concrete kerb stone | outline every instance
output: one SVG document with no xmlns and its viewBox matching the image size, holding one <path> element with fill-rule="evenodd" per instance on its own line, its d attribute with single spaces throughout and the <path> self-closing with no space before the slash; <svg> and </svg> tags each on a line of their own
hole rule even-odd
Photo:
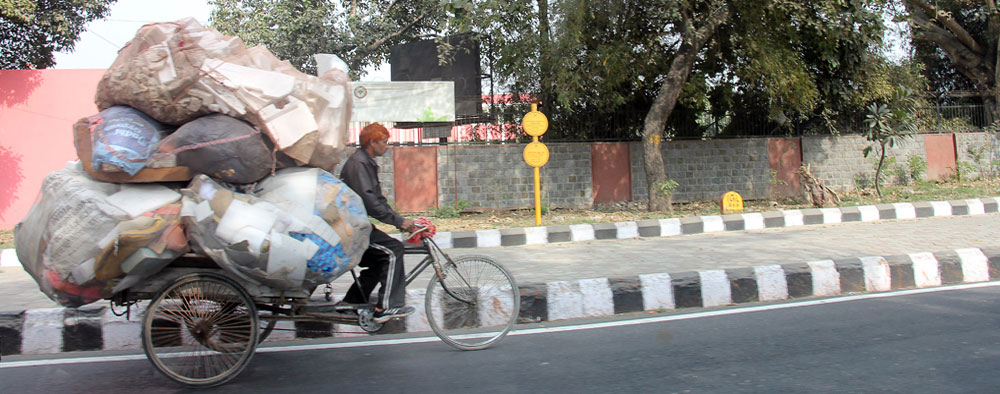
<svg viewBox="0 0 1000 394">
<path fill-rule="evenodd" d="M 914 212 L 917 218 L 931 217 L 934 216 L 934 209 L 933 205 L 929 202 L 916 202 L 912 204 L 914 208 Z"/>
<path fill-rule="evenodd" d="M 524 229 L 500 229 L 500 236 L 501 240 L 500 245 L 503 246 L 512 246 L 523 245 L 527 244 L 527 238 L 526 233 Z"/>
<path fill-rule="evenodd" d="M 613 239 L 617 239 L 618 227 L 613 223 L 599 223 L 593 225 L 593 234 L 595 239 L 602 240 Z"/>
<path fill-rule="evenodd" d="M 983 204 L 984 213 L 993 213 L 998 212 L 998 208 L 1000 208 L 1000 198 L 983 198 L 979 199 Z"/>
<path fill-rule="evenodd" d="M 636 222 L 639 237 L 647 237 L 645 238 L 659 237 L 661 234 L 661 224 L 659 220 L 655 219 L 649 219 Z"/>
<path fill-rule="evenodd" d="M 937 252 L 923 252 L 892 256 L 873 256 L 836 260 L 824 260 L 736 269 L 673 273 L 649 274 L 623 278 L 599 278 L 521 285 L 519 289 L 521 304 L 519 323 L 531 323 L 585 317 L 596 317 L 648 311 L 655 312 L 687 308 L 716 307 L 766 301 L 778 301 L 808 297 L 828 297 L 861 293 L 1000 280 L 1000 248 L 964 248 Z M 81 350 L 136 350 L 142 347 L 138 341 L 141 310 L 132 312 L 132 320 L 111 314 L 108 308 L 93 306 L 79 309 L 56 308 L 0 313 L 0 350 L 4 355 L 52 353 Z M 295 334 L 282 339 L 312 338 L 344 335 L 332 324 L 305 325 L 294 324 Z M 389 333 L 428 331 L 423 303 L 415 303 L 418 308 L 417 314 L 389 327 Z M 422 298 L 421 294 L 408 294 L 411 299 Z"/>
</svg>

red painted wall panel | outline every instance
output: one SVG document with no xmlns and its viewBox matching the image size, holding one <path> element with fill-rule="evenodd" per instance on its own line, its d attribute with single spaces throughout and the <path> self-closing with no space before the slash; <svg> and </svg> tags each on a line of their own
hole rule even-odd
<svg viewBox="0 0 1000 394">
<path fill-rule="evenodd" d="M 953 174 L 956 166 L 956 157 L 955 138 L 953 134 L 929 134 L 924 136 L 926 157 L 927 161 L 927 179 L 932 180 L 943 179 Z"/>
<path fill-rule="evenodd" d="M 798 196 L 800 188 L 799 178 L 797 172 L 802 163 L 801 139 L 797 138 L 773 138 L 767 140 L 767 146 L 770 168 L 777 172 L 776 177 L 776 181 L 783 181 L 785 184 L 780 184 L 772 185 L 772 193 L 784 197 Z"/>
<path fill-rule="evenodd" d="M 591 154 L 593 197 L 594 203 L 608 203 L 632 200 L 631 189 L 630 149 L 628 143 L 593 143 L 591 147 Z"/>
<path fill-rule="evenodd" d="M 393 148 L 393 172 L 394 178 L 393 183 L 396 209 L 401 212 L 418 212 L 437 207 L 438 193 L 437 185 L 438 181 L 437 166 L 437 147 L 405 147 Z"/>
<path fill-rule="evenodd" d="M 66 162 L 76 160 L 77 156 L 73 143 L 72 125 L 79 119 L 97 113 L 94 98 L 97 84 L 106 70 L 92 69 L 80 70 L 0 70 L 0 229 L 11 229 L 24 218 L 39 193 L 44 176 L 65 166 Z"/>
</svg>

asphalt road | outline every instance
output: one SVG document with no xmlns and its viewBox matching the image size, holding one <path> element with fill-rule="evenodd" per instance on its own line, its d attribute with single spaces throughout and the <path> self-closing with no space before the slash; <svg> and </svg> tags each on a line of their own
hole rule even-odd
<svg viewBox="0 0 1000 394">
<path fill-rule="evenodd" d="M 604 327 L 580 326 L 579 320 L 510 336 L 494 348 L 476 352 L 461 352 L 435 341 L 376 346 L 347 346 L 335 349 L 279 351 L 264 348 L 241 375 L 227 385 L 205 392 L 360 392 L 605 393 L 609 392 L 776 393 L 885 393 L 995 393 L 1000 385 L 1000 287 L 989 283 L 983 287 L 944 291 L 889 293 L 705 311 L 690 314 L 650 315 L 596 321 Z M 160 393 L 180 391 L 180 387 L 157 373 L 145 359 L 20 367 L 11 364 L 39 357 L 7 356 L 0 363 L 0 393 L 122 392 Z M 298 341 L 293 345 L 326 346 L 337 341 Z M 90 353 L 85 356 L 105 356 L 109 353 Z M 406 343 L 406 337 L 388 337 Z"/>
</svg>

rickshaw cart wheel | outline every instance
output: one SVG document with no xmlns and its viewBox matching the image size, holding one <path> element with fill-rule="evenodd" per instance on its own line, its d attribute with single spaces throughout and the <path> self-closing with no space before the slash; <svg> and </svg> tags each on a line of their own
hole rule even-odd
<svg viewBox="0 0 1000 394">
<path fill-rule="evenodd" d="M 196 273 L 180 277 L 154 297 L 146 311 L 142 324 L 142 342 L 145 353 L 156 369 L 174 381 L 192 387 L 209 387 L 222 384 L 236 377 L 248 364 L 254 353 L 258 340 L 260 323 L 253 300 L 242 286 L 224 276 L 211 273 Z"/>
</svg>

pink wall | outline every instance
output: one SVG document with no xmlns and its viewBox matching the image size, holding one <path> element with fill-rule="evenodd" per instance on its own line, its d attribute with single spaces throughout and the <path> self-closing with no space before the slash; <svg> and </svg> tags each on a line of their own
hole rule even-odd
<svg viewBox="0 0 1000 394">
<path fill-rule="evenodd" d="M 52 171 L 62 168 L 66 162 L 76 160 L 77 156 L 73 143 L 72 125 L 79 119 L 97 113 L 94 98 L 97 83 L 106 70 L 94 69 L 80 70 L 0 70 L 0 229 L 11 229 L 25 217 L 38 194 L 44 177 Z"/>
</svg>

